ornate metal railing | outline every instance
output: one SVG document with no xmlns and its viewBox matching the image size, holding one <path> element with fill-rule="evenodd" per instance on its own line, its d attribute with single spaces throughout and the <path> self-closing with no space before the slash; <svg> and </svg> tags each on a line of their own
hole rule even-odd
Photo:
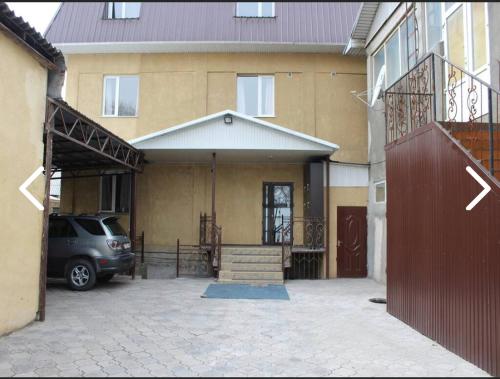
<svg viewBox="0 0 500 379">
<path fill-rule="evenodd" d="M 200 223 L 199 230 L 200 234 L 199 239 L 199 245 L 202 246 L 206 246 L 210 245 L 211 241 L 211 227 L 212 225 L 211 216 L 207 216 L 207 214 L 201 214 L 200 212 Z"/>
<path fill-rule="evenodd" d="M 488 84 L 477 76 L 470 73 L 438 55 L 431 53 L 423 58 L 407 73 L 403 76 L 385 92 L 386 122 L 386 142 L 390 143 L 433 121 L 437 122 L 450 132 L 452 136 L 460 141 L 464 147 L 470 150 L 473 156 L 477 159 L 494 175 L 500 176 L 500 158 L 498 146 L 495 154 L 495 145 L 500 143 L 499 109 L 500 93 L 495 90 Z"/>
<path fill-rule="evenodd" d="M 324 218 L 318 217 L 298 217 L 290 218 L 282 217 L 281 230 L 282 256 L 282 269 L 288 279 L 317 279 L 321 278 L 322 261 L 325 250 L 325 223 Z"/>
<path fill-rule="evenodd" d="M 177 238 L 176 251 L 176 277 L 185 276 L 201 276 L 198 274 L 203 273 L 202 275 L 210 275 L 209 266 L 209 253 L 199 246 L 191 245 L 186 245 L 180 244 L 180 240 Z"/>
<path fill-rule="evenodd" d="M 291 258 L 293 242 L 292 229 L 293 231 L 293 223 L 289 222 L 285 223 L 284 217 L 282 217 L 281 228 L 281 232 L 282 254 L 282 271 L 285 272 L 285 269 L 291 267 Z"/>
</svg>

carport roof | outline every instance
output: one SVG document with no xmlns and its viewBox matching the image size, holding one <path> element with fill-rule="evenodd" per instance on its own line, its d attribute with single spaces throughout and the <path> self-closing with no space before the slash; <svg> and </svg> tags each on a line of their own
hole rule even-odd
<svg viewBox="0 0 500 379">
<path fill-rule="evenodd" d="M 123 168 L 141 172 L 143 164 L 143 154 L 125 141 L 71 107 L 65 102 L 59 99 L 47 98 L 48 111 L 47 116 L 47 124 L 53 137 L 52 154 L 52 164 L 53 168 L 66 171 L 75 171 L 105 168 Z"/>
</svg>

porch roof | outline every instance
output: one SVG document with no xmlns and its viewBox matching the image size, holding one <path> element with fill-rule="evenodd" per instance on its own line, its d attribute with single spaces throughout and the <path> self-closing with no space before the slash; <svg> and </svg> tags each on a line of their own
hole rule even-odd
<svg viewBox="0 0 500 379">
<path fill-rule="evenodd" d="M 333 154 L 340 147 L 336 144 L 265 121 L 230 110 L 226 110 L 128 141 L 135 147 L 143 151 L 148 161 L 181 162 L 206 162 L 210 160 L 213 152 L 217 153 L 217 161 L 244 162 L 302 162 L 315 158 Z M 224 122 L 227 117 L 231 117 L 231 123 Z"/>
</svg>

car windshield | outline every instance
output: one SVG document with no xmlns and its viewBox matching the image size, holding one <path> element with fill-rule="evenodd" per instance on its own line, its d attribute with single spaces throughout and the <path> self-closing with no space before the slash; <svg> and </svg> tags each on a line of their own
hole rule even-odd
<svg viewBox="0 0 500 379">
<path fill-rule="evenodd" d="M 110 217 L 112 218 L 107 218 L 103 220 L 103 223 L 109 231 L 113 236 L 127 236 L 127 234 L 125 231 L 118 222 L 118 219 L 114 217 Z"/>
</svg>

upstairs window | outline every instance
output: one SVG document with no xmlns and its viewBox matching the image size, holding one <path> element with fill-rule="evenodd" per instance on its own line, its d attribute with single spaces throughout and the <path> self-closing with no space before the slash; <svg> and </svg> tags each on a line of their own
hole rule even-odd
<svg viewBox="0 0 500 379">
<path fill-rule="evenodd" d="M 137 76 L 104 76 L 103 116 L 118 117 L 133 117 L 137 115 L 138 91 L 139 80 Z"/>
<path fill-rule="evenodd" d="M 436 44 L 442 40 L 443 19 L 442 16 L 442 7 L 440 2 L 429 2 L 425 4 L 426 25 L 427 33 L 427 50 L 430 51 Z"/>
<path fill-rule="evenodd" d="M 238 2 L 236 8 L 236 17 L 275 17 L 275 6 L 274 2 Z"/>
<path fill-rule="evenodd" d="M 394 33 L 387 38 L 378 51 L 372 56 L 373 68 L 373 87 L 378 78 L 382 65 L 386 66 L 384 81 L 382 89 L 388 88 L 402 76 L 407 73 L 409 68 L 411 69 L 416 63 L 417 58 L 416 37 L 417 32 L 415 28 L 414 10 L 409 15 L 399 26 L 395 28 Z"/>
<path fill-rule="evenodd" d="M 246 75 L 242 75 L 237 77 L 237 108 L 238 112 L 251 116 L 264 117 L 274 117 L 274 76 L 270 75 L 256 75 L 250 76 Z"/>
<path fill-rule="evenodd" d="M 141 2 L 108 2 L 108 8 L 107 19 L 122 19 L 135 18 L 139 18 Z"/>
<path fill-rule="evenodd" d="M 117 174 L 115 175 L 106 175 L 101 177 L 100 186 L 100 212 L 124 213 L 129 211 L 130 193 L 130 175 L 126 174 Z"/>
</svg>

